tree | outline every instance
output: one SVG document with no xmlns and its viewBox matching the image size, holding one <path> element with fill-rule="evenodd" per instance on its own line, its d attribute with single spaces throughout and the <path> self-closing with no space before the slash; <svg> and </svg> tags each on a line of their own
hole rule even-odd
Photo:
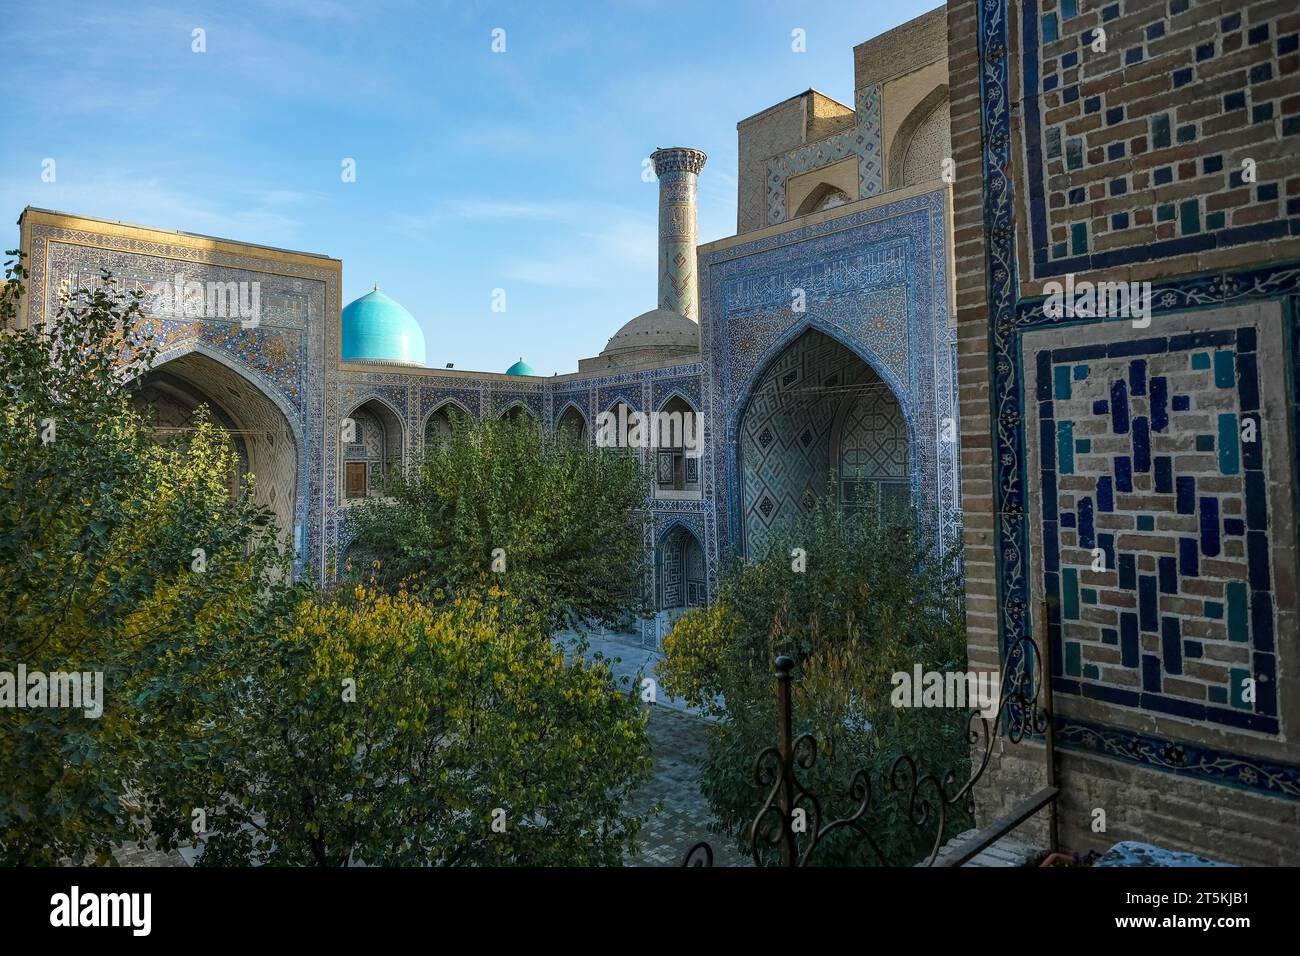
<svg viewBox="0 0 1300 956">
<path fill-rule="evenodd" d="M 384 499 L 370 499 L 358 511 L 356 549 L 371 560 L 371 567 L 360 569 L 390 591 L 404 581 L 427 597 L 439 594 L 450 597 L 501 589 L 535 611 L 552 629 L 583 622 L 625 627 L 633 615 L 645 611 L 644 581 L 645 525 L 649 479 L 633 457 L 608 449 L 593 449 L 565 433 L 546 435 L 527 415 L 508 420 L 475 422 L 458 415 L 449 436 L 431 445 L 411 475 L 392 474 Z"/>
<path fill-rule="evenodd" d="M 163 799 L 153 819 L 169 843 L 189 840 L 196 820 L 205 820 L 202 865 L 617 865 L 636 838 L 641 819 L 622 811 L 624 800 L 650 771 L 644 722 L 637 703 L 616 690 L 603 664 L 566 663 L 539 620 L 499 594 L 459 598 L 438 609 L 399 589 L 392 595 L 360 586 L 334 600 L 305 600 L 299 606 L 289 629 L 250 635 L 239 657 L 245 680 L 230 683 L 212 718 L 225 740 L 186 781 L 186 790 Z"/>
<path fill-rule="evenodd" d="M 847 864 L 912 863 L 929 848 L 935 832 L 916 829 L 908 818 L 907 794 L 889 794 L 889 769 L 898 754 L 913 754 L 922 772 L 955 770 L 960 781 L 969 760 L 965 711 L 891 706 L 894 673 L 966 669 L 960 578 L 953 557 L 935 555 L 911 514 L 887 514 L 878 520 L 846 515 L 831 501 L 822 500 L 806 522 L 752 564 L 735 563 L 722 575 L 715 607 L 686 612 L 663 641 L 665 657 L 658 668 L 663 688 L 715 717 L 701 786 L 727 834 L 747 853 L 750 826 L 765 794 L 753 785 L 752 761 L 762 748 L 776 744 L 777 724 L 772 665 L 779 654 L 795 659 L 793 694 L 794 733 L 813 733 L 821 746 L 814 767 L 799 772 L 800 781 L 822 798 L 825 824 L 856 809 L 847 792 L 851 776 L 862 767 L 870 772 L 875 797 L 867 823 L 886 858 L 878 860 L 861 839 L 847 833 L 818 849 L 817 862 Z M 803 548 L 807 561 L 791 560 L 794 548 Z M 960 812 L 950 823 L 950 834 L 963 825 Z"/>
<path fill-rule="evenodd" d="M 231 501 L 228 480 L 236 462 L 225 435 L 201 414 L 195 432 L 172 443 L 158 444 L 130 401 L 134 383 L 155 357 L 151 342 L 134 334 L 140 303 L 104 272 L 94 288 L 81 288 L 63 300 L 54 324 L 0 334 L 0 374 L 5 396 L 0 442 L 0 656 L 0 698 L 9 693 L 0 720 L 0 863 L 53 864 L 63 859 L 107 861 L 113 843 L 145 835 L 130 786 L 144 777 L 146 763 L 165 754 L 180 766 L 201 758 L 204 741 L 173 706 L 190 693 L 194 706 L 218 676 L 206 670 L 204 648 L 255 627 L 274 610 L 288 576 L 266 514 L 251 505 L 251 487 Z M 102 707 L 53 707 L 26 692 L 73 673 L 92 676 L 84 690 L 93 697 L 96 674 Z M 0 303 L 0 328 L 13 326 L 26 274 L 19 260 L 8 263 Z M 19 689 L 20 670 L 34 685 Z"/>
</svg>

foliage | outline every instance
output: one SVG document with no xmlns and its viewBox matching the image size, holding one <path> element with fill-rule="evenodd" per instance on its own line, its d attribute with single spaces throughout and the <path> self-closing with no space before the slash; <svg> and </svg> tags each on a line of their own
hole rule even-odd
<svg viewBox="0 0 1300 956">
<path fill-rule="evenodd" d="M 480 595 L 500 588 L 541 615 L 552 629 L 586 622 L 622 627 L 644 609 L 644 543 L 648 480 L 634 457 L 609 449 L 590 448 L 564 431 L 546 435 L 528 416 L 476 422 L 457 414 L 450 436 L 430 444 L 424 459 L 410 475 L 391 475 L 385 499 L 371 499 L 357 509 L 356 553 L 383 558 L 358 570 L 391 593 L 403 581 L 428 597 Z"/>
<path fill-rule="evenodd" d="M 722 575 L 716 607 L 685 613 L 664 641 L 665 657 L 658 670 L 665 690 L 683 697 L 716 718 L 701 786 L 726 832 L 747 853 L 750 825 L 765 795 L 753 781 L 753 759 L 760 750 L 777 742 L 774 658 L 784 654 L 795 659 L 793 706 L 795 734 L 813 733 L 820 745 L 815 767 L 798 773 L 802 784 L 823 799 L 824 824 L 856 809 L 846 792 L 854 771 L 869 769 L 875 795 L 866 823 L 886 859 L 878 860 L 859 837 L 832 838 L 817 851 L 818 863 L 911 863 L 928 851 L 935 830 L 914 828 L 907 818 L 907 793 L 889 793 L 888 773 L 896 755 L 913 754 L 922 773 L 952 770 L 964 780 L 969 761 L 964 711 L 890 706 L 893 673 L 966 669 L 960 581 L 952 557 L 935 555 L 911 514 L 886 514 L 879 520 L 846 517 L 829 501 L 820 501 L 805 524 L 752 564 L 734 564 Z M 795 547 L 806 551 L 806 571 L 794 571 L 791 554 Z M 950 824 L 949 835 L 969 824 L 959 812 Z"/>
<path fill-rule="evenodd" d="M 225 434 L 201 414 L 192 433 L 166 445 L 154 442 L 150 428 L 131 404 L 133 384 L 154 359 L 153 343 L 132 333 L 140 312 L 137 295 L 124 293 L 107 272 L 98 283 L 65 297 L 51 326 L 0 333 L 0 380 L 5 384 L 0 440 L 0 661 L 15 681 L 20 664 L 30 672 L 103 673 L 103 714 L 96 719 L 81 709 L 0 707 L 0 863 L 52 864 L 63 859 L 107 861 L 112 843 L 142 835 L 142 822 L 133 817 L 129 783 L 141 779 L 152 749 L 184 762 L 202 757 L 169 708 L 182 688 L 202 699 L 203 647 L 260 627 L 287 575 L 266 513 L 251 505 L 251 486 L 232 501 L 228 483 L 236 462 Z M 14 325 L 26 275 L 20 261 L 10 261 L 0 301 L 0 327 Z M 195 571 L 196 548 L 203 550 L 204 571 Z"/>
<path fill-rule="evenodd" d="M 359 586 L 337 601 L 304 600 L 284 632 L 251 635 L 239 655 L 247 680 L 230 683 L 212 720 L 224 730 L 224 742 L 154 817 L 170 841 L 188 839 L 194 807 L 205 807 L 207 831 L 201 862 L 205 865 L 617 865 L 637 835 L 641 820 L 621 810 L 630 791 L 648 776 L 647 738 L 638 704 L 616 690 L 604 665 L 567 664 L 539 620 L 499 594 L 461 598 L 436 609 L 400 589 L 392 595 Z"/>
</svg>

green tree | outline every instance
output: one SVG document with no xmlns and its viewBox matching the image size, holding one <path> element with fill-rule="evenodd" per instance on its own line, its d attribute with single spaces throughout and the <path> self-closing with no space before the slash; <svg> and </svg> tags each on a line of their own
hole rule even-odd
<svg viewBox="0 0 1300 956">
<path fill-rule="evenodd" d="M 87 717 L 85 709 L 0 706 L 0 863 L 50 864 L 63 859 L 107 861 L 113 843 L 145 834 L 132 791 L 150 762 L 166 757 L 178 767 L 201 758 L 206 741 L 174 706 L 187 693 L 195 706 L 217 677 L 204 666 L 205 646 L 234 639 L 274 611 L 288 575 L 266 513 L 252 506 L 251 487 L 233 501 L 227 491 L 235 459 L 226 436 L 201 414 L 194 433 L 161 445 L 132 405 L 133 384 L 155 358 L 152 343 L 133 333 L 140 312 L 138 296 L 125 294 L 109 274 L 64 299 L 51 326 L 13 330 L 25 272 L 19 260 L 9 262 L 0 307 L 0 372 L 4 396 L 0 450 L 0 658 L 13 695 L 19 666 L 31 673 L 101 673 L 103 713 Z"/>
<path fill-rule="evenodd" d="M 911 514 L 887 515 L 880 520 L 851 519 L 828 501 L 820 501 L 807 521 L 752 564 L 736 563 L 722 575 L 716 606 L 685 613 L 665 639 L 659 674 L 665 691 L 680 695 L 715 718 L 701 785 L 727 836 L 748 853 L 750 825 L 766 794 L 753 782 L 753 761 L 759 750 L 776 744 L 777 720 L 773 668 L 776 657 L 787 654 L 796 661 L 792 696 L 795 734 L 814 733 L 820 745 L 815 765 L 797 773 L 802 784 L 821 798 L 825 824 L 857 809 L 848 795 L 850 779 L 861 768 L 869 772 L 875 794 L 866 822 L 888 863 L 912 863 L 930 849 L 935 828 L 915 828 L 908 819 L 908 793 L 890 793 L 889 770 L 898 754 L 912 754 L 922 772 L 954 770 L 962 781 L 969 762 L 965 711 L 891 706 L 892 675 L 898 672 L 964 670 L 966 666 L 960 579 L 953 558 L 935 555 Z M 881 864 L 859 836 L 831 837 L 815 858 L 825 864 Z M 799 571 L 790 554 L 795 547 L 806 551 L 806 570 Z M 959 811 L 950 819 L 949 834 L 970 823 Z"/>
<path fill-rule="evenodd" d="M 392 474 L 384 499 L 372 499 L 357 510 L 356 553 L 363 555 L 361 573 L 391 591 L 405 581 L 425 595 L 463 596 L 500 588 L 540 615 L 551 628 L 588 622 L 620 627 L 645 610 L 644 582 L 645 526 L 649 480 L 634 457 L 608 449 L 591 449 L 567 433 L 546 434 L 525 414 L 508 420 L 476 422 L 457 415 L 450 435 L 430 445 L 422 462 L 408 475 Z"/>
<path fill-rule="evenodd" d="M 500 595 L 464 598 L 436 608 L 400 590 L 393 594 L 359 586 L 333 601 L 302 601 L 287 630 L 250 635 L 239 655 L 245 680 L 230 683 L 212 718 L 226 739 L 154 815 L 155 828 L 177 843 L 190 839 L 195 808 L 206 813 L 203 865 L 618 865 L 635 840 L 641 820 L 621 809 L 630 791 L 648 776 L 647 738 L 639 704 L 617 690 L 602 664 L 566 663 L 538 619 Z"/>
</svg>

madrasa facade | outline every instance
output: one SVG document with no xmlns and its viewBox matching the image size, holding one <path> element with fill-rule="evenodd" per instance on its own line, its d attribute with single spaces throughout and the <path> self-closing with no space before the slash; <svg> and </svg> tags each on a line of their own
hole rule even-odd
<svg viewBox="0 0 1300 956">
<path fill-rule="evenodd" d="M 738 123 L 738 227 L 735 236 L 700 245 L 696 237 L 697 178 L 709 175 L 705 153 L 689 148 L 657 149 L 651 156 L 659 184 L 658 303 L 618 328 L 599 355 L 579 360 L 576 372 L 539 377 L 522 359 L 502 373 L 429 367 L 420 323 L 379 289 L 343 306 L 341 259 L 26 207 L 18 222 L 31 276 L 19 323 L 54 321 L 61 292 L 95 285 L 103 268 L 143 297 L 143 323 L 160 351 L 138 394 L 163 431 L 186 429 L 201 404 L 229 431 L 244 473 L 255 474 L 255 499 L 274 513 L 299 575 L 327 582 L 345 565 L 354 530 L 350 515 L 361 500 L 382 494 L 385 473 L 410 467 L 459 413 L 478 419 L 525 414 L 547 429 L 570 428 L 592 443 L 603 413 L 689 412 L 702 426 L 700 448 L 640 447 L 652 484 L 646 545 L 656 616 L 641 623 L 637 641 L 655 647 L 680 609 L 710 602 L 723 558 L 759 555 L 821 496 L 830 492 L 844 509 L 910 501 L 941 549 L 959 545 L 961 530 L 952 285 L 947 42 L 942 8 L 854 48 L 854 104 L 809 89 Z"/>
</svg>

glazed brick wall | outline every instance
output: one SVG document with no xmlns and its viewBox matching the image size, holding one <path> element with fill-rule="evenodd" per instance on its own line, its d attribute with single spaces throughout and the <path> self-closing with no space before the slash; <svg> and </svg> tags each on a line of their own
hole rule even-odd
<svg viewBox="0 0 1300 956">
<path fill-rule="evenodd" d="M 1037 21 L 1024 30 L 1025 61 L 1017 62 L 1013 82 L 1020 85 L 1026 156 L 1019 180 L 1025 191 L 1042 194 L 1042 227 L 1021 235 L 1021 262 L 1036 262 L 1021 278 L 1039 280 L 1064 273 L 1133 268 L 1124 278 L 1143 279 L 1300 256 L 1300 171 L 1295 158 L 1300 139 L 1300 14 L 1293 0 L 1041 0 Z M 1091 49 L 1099 30 L 1104 31 L 1104 53 Z M 1246 160 L 1253 161 L 1253 182 L 1242 168 Z M 1024 295 L 1038 290 L 1027 280 Z"/>
<path fill-rule="evenodd" d="M 1300 12 L 1292 0 L 1076 0 L 1044 0 L 1037 16 L 1055 15 L 1057 38 L 1039 49 L 1039 80 L 1055 75 L 1054 89 L 1039 90 L 1037 138 L 1041 178 L 1029 182 L 1029 120 L 1019 48 L 1024 21 L 1020 3 L 1009 4 L 1012 158 L 1021 298 L 1042 295 L 1042 281 L 1073 271 L 1078 279 L 1162 280 L 1300 259 L 1300 56 L 1296 49 Z M 947 4 L 952 134 L 956 319 L 958 326 L 969 666 L 996 666 L 999 660 L 997 560 L 993 487 L 995 442 L 991 432 L 988 258 L 984 212 L 978 8 L 976 0 L 952 0 Z M 1071 750 L 1059 752 L 1060 830 L 1063 849 L 1104 849 L 1121 839 L 1137 839 L 1244 864 L 1300 862 L 1300 804 Z M 998 742 L 987 773 L 976 790 L 979 820 L 987 824 L 1046 783 L 1041 747 Z M 1095 23 L 1107 29 L 1108 51 L 1102 55 L 1083 48 L 1080 37 Z M 1044 232 L 1036 261 L 1028 204 L 1041 197 Z M 1021 829 L 1021 835 L 1044 842 L 1047 820 L 1044 813 Z M 1094 834 L 1089 825 L 1095 808 L 1107 810 L 1107 832 Z M 1255 183 L 1241 180 L 1244 158 L 1255 160 Z M 1155 244 L 1185 240 L 1185 247 L 1166 251 Z M 1168 116 L 1170 144 L 1163 142 L 1162 117 Z M 1038 548 L 1039 526 L 1032 526 L 1030 548 Z M 1028 493 L 1038 494 L 1026 471 Z"/>
</svg>

